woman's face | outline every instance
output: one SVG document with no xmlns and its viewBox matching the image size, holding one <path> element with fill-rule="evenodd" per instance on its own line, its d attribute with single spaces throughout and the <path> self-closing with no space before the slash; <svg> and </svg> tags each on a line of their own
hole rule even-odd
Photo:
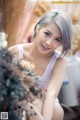
<svg viewBox="0 0 80 120">
<path fill-rule="evenodd" d="M 61 43 L 62 39 L 61 34 L 59 27 L 54 23 L 54 24 L 47 25 L 47 26 L 42 28 L 38 30 L 36 30 L 36 34 L 35 41 L 38 51 L 43 54 L 53 53 L 55 50 L 56 49 L 60 46 L 62 42 Z"/>
</svg>

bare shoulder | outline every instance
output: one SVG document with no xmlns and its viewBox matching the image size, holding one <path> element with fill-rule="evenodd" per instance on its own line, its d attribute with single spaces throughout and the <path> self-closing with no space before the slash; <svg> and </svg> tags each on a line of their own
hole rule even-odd
<svg viewBox="0 0 80 120">
<path fill-rule="evenodd" d="M 19 58 L 19 50 L 18 46 L 22 45 L 21 46 L 23 47 L 23 44 L 18 44 L 19 45 L 15 45 L 8 48 L 8 49 L 13 56 L 13 62 L 16 63 L 18 62 Z"/>
<path fill-rule="evenodd" d="M 24 51 L 25 50 L 29 50 L 31 47 L 33 43 L 24 43 L 23 46 Z"/>
<path fill-rule="evenodd" d="M 60 57 L 56 60 L 56 64 L 58 64 L 66 66 L 68 62 L 66 58 L 64 57 Z"/>
<path fill-rule="evenodd" d="M 18 50 L 17 45 L 15 45 L 8 48 L 8 50 L 12 53 L 10 54 L 17 55 L 18 54 Z"/>
<path fill-rule="evenodd" d="M 67 59 L 64 57 L 59 57 L 59 59 L 58 57 L 56 61 L 53 69 L 61 71 L 65 71 L 67 67 L 68 63 Z"/>
<path fill-rule="evenodd" d="M 19 55 L 19 50 L 18 46 L 21 46 L 23 49 L 23 51 L 28 51 L 28 49 L 30 45 L 26 43 L 22 44 L 20 44 L 9 47 L 8 49 L 14 57 L 18 57 Z"/>
<path fill-rule="evenodd" d="M 9 51 L 13 51 L 17 50 L 17 45 L 15 45 L 8 48 Z"/>
</svg>

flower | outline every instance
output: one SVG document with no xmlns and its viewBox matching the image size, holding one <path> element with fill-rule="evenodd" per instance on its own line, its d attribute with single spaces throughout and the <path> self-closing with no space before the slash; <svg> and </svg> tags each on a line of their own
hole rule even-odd
<svg viewBox="0 0 80 120">
<path fill-rule="evenodd" d="M 7 46 L 7 42 L 6 37 L 7 39 L 7 34 L 4 32 L 0 32 L 0 47 L 4 47 L 3 48 Z"/>
</svg>

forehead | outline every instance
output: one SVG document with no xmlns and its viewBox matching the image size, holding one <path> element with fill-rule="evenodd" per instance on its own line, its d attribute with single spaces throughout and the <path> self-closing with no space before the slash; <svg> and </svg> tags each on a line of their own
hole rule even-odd
<svg viewBox="0 0 80 120">
<path fill-rule="evenodd" d="M 52 33 L 50 34 L 54 34 L 60 37 L 61 37 L 61 31 L 59 27 L 54 23 L 50 24 L 49 24 L 41 29 L 45 30 L 49 30 L 48 31 Z"/>
</svg>

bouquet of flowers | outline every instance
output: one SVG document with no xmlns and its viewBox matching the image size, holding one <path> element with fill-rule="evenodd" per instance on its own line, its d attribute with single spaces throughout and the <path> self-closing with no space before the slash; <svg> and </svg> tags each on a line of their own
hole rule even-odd
<svg viewBox="0 0 80 120">
<path fill-rule="evenodd" d="M 37 78 L 36 75 L 30 70 L 28 70 L 30 69 L 19 64 L 16 65 L 16 64 L 12 62 L 13 58 L 13 57 L 9 51 L 8 52 L 7 48 L 1 47 L 0 52 L 0 112 L 8 112 L 9 116 L 9 120 L 15 119 L 16 120 L 21 120 L 23 111 L 24 109 L 26 112 L 26 117 L 28 120 L 28 116 L 32 115 L 33 113 L 27 106 L 28 103 L 33 103 L 31 102 L 37 99 L 42 99 L 43 97 L 43 93 L 42 91 L 38 86 L 36 81 L 38 80 L 38 76 Z"/>
</svg>

